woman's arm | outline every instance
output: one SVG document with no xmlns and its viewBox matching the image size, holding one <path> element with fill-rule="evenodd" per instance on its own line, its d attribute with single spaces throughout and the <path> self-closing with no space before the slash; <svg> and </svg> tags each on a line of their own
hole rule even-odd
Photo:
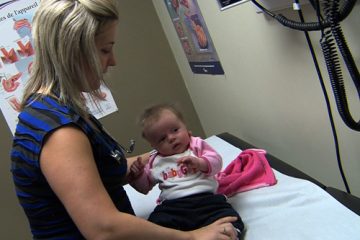
<svg viewBox="0 0 360 240">
<path fill-rule="evenodd" d="M 122 213 L 117 210 L 105 189 L 99 176 L 93 156 L 90 143 L 86 135 L 76 127 L 68 126 L 59 129 L 52 133 L 44 144 L 40 159 L 41 169 L 50 185 L 64 205 L 73 220 L 86 239 L 153 239 L 227 239 L 221 232 L 223 228 L 231 229 L 231 221 L 235 220 L 232 218 L 222 219 L 223 223 L 218 221 L 208 227 L 189 232 L 183 232 L 158 226 L 140 218 L 128 214 Z M 236 239 L 234 234 L 232 239 Z"/>
</svg>

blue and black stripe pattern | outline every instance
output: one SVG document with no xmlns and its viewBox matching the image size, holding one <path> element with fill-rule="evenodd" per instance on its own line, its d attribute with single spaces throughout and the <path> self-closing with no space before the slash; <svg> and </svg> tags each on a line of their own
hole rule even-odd
<svg viewBox="0 0 360 240">
<path fill-rule="evenodd" d="M 16 191 L 20 204 L 23 208 L 28 219 L 34 239 L 83 239 L 79 231 L 73 222 L 60 201 L 50 187 L 41 171 L 39 159 L 43 144 L 46 138 L 50 133 L 63 126 L 71 124 L 78 127 L 87 135 L 92 147 L 94 158 L 101 178 L 105 187 L 114 203 L 120 211 L 134 214 L 128 198 L 123 188 L 121 183 L 127 168 L 127 164 L 124 156 L 116 141 L 113 140 L 102 128 L 101 124 L 92 116 L 91 121 L 100 128 L 100 132 L 95 130 L 80 116 L 70 108 L 60 104 L 56 99 L 48 96 L 44 96 L 38 100 L 29 102 L 30 104 L 19 114 L 18 123 L 13 141 L 13 147 L 11 153 L 11 170 Z M 116 160 L 110 155 L 114 150 L 118 150 L 121 154 L 121 161 Z"/>
</svg>

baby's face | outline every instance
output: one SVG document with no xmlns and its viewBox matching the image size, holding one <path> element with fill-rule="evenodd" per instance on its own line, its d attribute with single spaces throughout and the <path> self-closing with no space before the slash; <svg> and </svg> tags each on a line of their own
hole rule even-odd
<svg viewBox="0 0 360 240">
<path fill-rule="evenodd" d="M 163 110 L 161 114 L 159 119 L 150 126 L 144 131 L 144 135 L 151 145 L 154 148 L 162 155 L 167 156 L 176 154 L 184 152 L 189 146 L 190 140 L 190 135 L 184 123 L 179 119 L 178 119 L 174 113 L 168 110 Z"/>
</svg>

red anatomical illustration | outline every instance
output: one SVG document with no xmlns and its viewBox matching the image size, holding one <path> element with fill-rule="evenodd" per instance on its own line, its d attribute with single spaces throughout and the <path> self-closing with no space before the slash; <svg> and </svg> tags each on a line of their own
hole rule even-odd
<svg viewBox="0 0 360 240">
<path fill-rule="evenodd" d="M 5 91 L 7 92 L 11 92 L 15 91 L 20 84 L 18 81 L 19 79 L 22 75 L 22 73 L 17 73 L 19 74 L 14 75 L 7 79 L 3 79 L 2 81 L 2 85 Z"/>
</svg>

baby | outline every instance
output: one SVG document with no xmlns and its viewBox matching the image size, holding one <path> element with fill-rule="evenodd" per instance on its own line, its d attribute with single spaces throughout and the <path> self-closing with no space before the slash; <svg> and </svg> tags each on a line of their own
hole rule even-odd
<svg viewBox="0 0 360 240">
<path fill-rule="evenodd" d="M 193 137 L 185 124 L 181 113 L 172 105 L 163 104 L 161 105 L 156 105 L 145 110 L 140 119 L 143 137 L 148 141 L 155 150 L 148 162 L 145 166 L 140 160 L 135 162 L 130 168 L 132 179 L 129 183 L 138 191 L 146 195 L 157 183 L 161 191 L 158 201 L 158 205 L 154 210 L 149 217 L 149 221 L 167 227 L 188 231 L 210 224 L 220 218 L 227 216 L 235 216 L 239 219 L 232 224 L 237 229 L 239 237 L 244 228 L 244 225 L 239 215 L 227 201 L 227 199 L 224 195 L 216 194 L 218 183 L 214 177 L 222 169 L 222 158 L 212 147 L 199 137 Z"/>
</svg>

